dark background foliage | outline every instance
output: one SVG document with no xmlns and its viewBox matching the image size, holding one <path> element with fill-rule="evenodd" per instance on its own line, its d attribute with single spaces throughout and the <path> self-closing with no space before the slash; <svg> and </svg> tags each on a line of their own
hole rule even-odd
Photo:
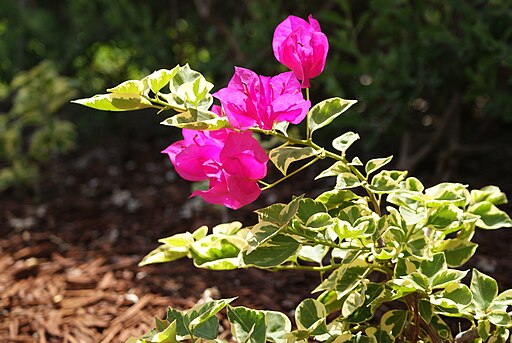
<svg viewBox="0 0 512 343">
<path fill-rule="evenodd" d="M 235 65 L 251 68 L 261 74 L 273 74 L 286 70 L 273 57 L 271 42 L 274 27 L 290 13 L 306 18 L 309 13 L 319 20 L 331 43 L 325 72 L 313 82 L 312 100 L 333 96 L 359 99 L 358 105 L 330 128 L 329 139 L 348 129 L 360 131 L 362 138 L 359 148 L 364 157 L 395 153 L 395 165 L 437 179 L 448 179 L 486 172 L 481 164 L 492 164 L 498 173 L 490 171 L 490 178 L 501 175 L 500 183 L 509 186 L 511 147 L 507 132 L 512 121 L 512 27 L 512 4 L 508 1 L 490 0 L 486 1 L 440 0 L 425 2 L 398 0 L 295 2 L 287 1 L 245 1 L 215 2 L 210 0 L 145 2 L 125 0 L 10 1 L 0 4 L 0 78 L 1 110 L 8 111 L 12 103 L 11 80 L 20 72 L 31 68 L 43 60 L 51 60 L 62 74 L 75 80 L 72 85 L 83 97 L 102 92 L 109 87 L 130 78 L 139 78 L 157 69 L 187 63 L 204 73 L 219 89 L 230 79 Z M 162 118 L 147 113 L 117 114 L 100 113 L 69 105 L 61 109 L 78 129 L 79 146 L 100 143 L 105 136 L 119 134 L 140 139 L 177 135 L 156 125 Z"/>
</svg>

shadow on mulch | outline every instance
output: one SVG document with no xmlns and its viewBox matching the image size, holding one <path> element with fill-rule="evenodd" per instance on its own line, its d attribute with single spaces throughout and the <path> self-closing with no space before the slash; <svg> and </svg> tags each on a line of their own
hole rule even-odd
<svg viewBox="0 0 512 343">
<path fill-rule="evenodd" d="M 222 272 L 197 269 L 187 260 L 167 264 L 136 267 L 141 258 L 158 245 L 157 239 L 179 232 L 238 219 L 249 225 L 257 220 L 252 210 L 276 201 L 289 202 L 290 190 L 284 185 L 262 196 L 259 203 L 235 212 L 204 204 L 200 199 L 188 199 L 190 185 L 177 177 L 167 159 L 153 152 L 161 149 L 146 145 L 134 146 L 131 153 L 120 157 L 116 146 L 82 152 L 76 158 L 57 164 L 54 173 L 40 187 L 40 202 L 30 197 L 3 197 L 0 210 L 0 280 L 0 342 L 124 342 L 129 336 L 140 336 L 154 326 L 153 316 L 164 317 L 168 306 L 185 309 L 210 298 L 238 297 L 234 304 L 282 311 L 289 314 L 303 298 L 307 297 L 319 281 L 316 274 L 293 272 L 266 272 L 254 269 Z M 468 268 L 474 266 L 498 279 L 501 289 L 512 288 L 511 242 L 507 229 L 490 232 L 478 231 L 475 241 L 481 245 L 478 254 L 468 263 Z M 226 319 L 222 319 L 225 338 L 229 335 Z M 294 187 L 313 187 L 291 180 Z M 294 189 L 296 195 L 312 189 Z"/>
</svg>

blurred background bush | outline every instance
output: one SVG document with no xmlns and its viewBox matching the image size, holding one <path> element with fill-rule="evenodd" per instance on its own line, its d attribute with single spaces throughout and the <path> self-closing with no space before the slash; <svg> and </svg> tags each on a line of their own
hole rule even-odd
<svg viewBox="0 0 512 343">
<path fill-rule="evenodd" d="M 100 144 L 103 138 L 111 135 L 146 140 L 179 134 L 157 125 L 163 118 L 150 113 L 103 113 L 68 104 L 70 97 L 89 97 L 127 79 L 137 79 L 157 69 L 188 63 L 220 88 L 230 79 L 235 65 L 250 68 L 261 74 L 272 75 L 286 69 L 273 58 L 271 43 L 274 27 L 290 14 L 305 17 L 311 13 L 319 22 L 331 43 L 325 72 L 311 83 L 313 101 L 333 96 L 358 99 L 358 105 L 333 125 L 327 138 L 331 139 L 348 130 L 357 130 L 363 138 L 358 153 L 366 157 L 390 154 L 396 155 L 395 167 L 411 169 L 436 181 L 479 174 L 477 185 L 492 182 L 512 190 L 512 147 L 508 131 L 512 126 L 512 4 L 509 0 L 436 0 L 426 1 L 386 0 L 262 1 L 158 0 L 144 2 L 132 0 L 75 0 L 61 1 L 5 0 L 0 3 L 0 179 L 0 190 L 19 184 L 30 184 L 47 162 L 76 146 L 81 149 Z"/>
</svg>

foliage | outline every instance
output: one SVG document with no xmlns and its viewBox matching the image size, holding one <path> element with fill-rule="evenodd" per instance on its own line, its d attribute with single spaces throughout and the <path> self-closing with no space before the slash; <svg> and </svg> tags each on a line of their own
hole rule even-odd
<svg viewBox="0 0 512 343">
<path fill-rule="evenodd" d="M 75 133 L 74 124 L 58 117 L 57 113 L 76 93 L 69 79 L 59 75 L 55 67 L 48 60 L 29 70 L 18 74 L 12 81 L 10 90 L 13 94 L 12 106 L 8 112 L 0 114 L 0 192 L 12 186 L 33 185 L 40 173 L 41 168 L 58 155 L 67 152 L 75 146 Z"/>
<path fill-rule="evenodd" d="M 267 75 L 283 71 L 284 67 L 270 63 L 272 55 L 268 39 L 272 34 L 272 26 L 290 12 L 305 18 L 312 12 L 330 38 L 330 61 L 320 78 L 322 82 L 314 85 L 315 100 L 326 98 L 330 93 L 352 99 L 356 94 L 359 102 L 354 111 L 328 127 L 332 135 L 344 126 L 363 134 L 366 138 L 358 148 L 388 149 L 401 144 L 399 164 L 401 168 L 451 171 L 450 161 L 465 162 L 460 156 L 469 152 L 478 156 L 479 150 L 473 147 L 483 137 L 489 137 L 487 130 L 511 119 L 512 102 L 509 98 L 512 48 L 510 23 L 512 19 L 512 2 L 500 0 L 468 1 L 463 0 L 418 2 L 382 0 L 359 1 L 349 0 L 326 0 L 321 3 L 261 0 L 257 1 L 234 2 L 190 1 L 70 0 L 62 2 L 4 1 L 0 6 L 0 91 L 17 72 L 29 69 L 43 59 L 50 59 L 68 75 L 79 80 L 85 94 L 91 94 L 126 79 L 136 79 L 161 66 L 191 63 L 216 84 L 224 84 L 232 70 L 230 60 Z M 117 117 L 88 116 L 78 127 L 86 132 L 94 125 L 108 134 L 120 126 Z M 147 130 L 149 137 L 156 132 Z"/>
<path fill-rule="evenodd" d="M 313 142 L 313 134 L 325 128 L 356 102 L 339 98 L 331 98 L 315 104 L 307 114 L 305 138 L 288 137 L 286 125 L 275 122 L 271 130 L 252 125 L 248 130 L 280 139 L 285 143 L 269 151 L 269 159 L 284 176 L 273 183 L 262 182 L 264 190 L 272 187 L 321 159 L 332 159 L 332 165 L 317 176 L 335 178 L 335 187 L 313 198 L 302 195 L 293 197 L 289 203 L 279 203 L 257 210 L 258 223 L 248 226 L 235 222 L 216 225 L 211 231 L 206 227 L 160 239 L 161 245 L 145 257 L 139 265 L 174 261 L 181 258 L 190 258 L 196 267 L 217 270 L 256 268 L 268 270 L 305 270 L 319 273 L 321 281 L 312 293 L 316 295 L 297 304 L 294 323 L 283 313 L 231 306 L 232 299 L 213 300 L 183 311 L 170 308 L 164 321 L 157 319 L 155 328 L 145 336 L 128 342 L 224 341 L 218 338 L 219 322 L 216 314 L 225 309 L 233 337 L 240 342 L 305 342 L 312 340 L 323 342 L 419 342 L 471 341 L 506 342 L 512 321 L 506 309 L 512 305 L 510 290 L 499 293 L 495 279 L 473 269 L 469 286 L 461 282 L 468 274 L 469 270 L 459 270 L 475 253 L 477 245 L 471 241 L 476 229 L 492 230 L 512 226 L 512 219 L 497 207 L 507 202 L 505 194 L 496 186 L 488 186 L 478 190 L 469 190 L 467 185 L 446 182 L 427 188 L 416 178 L 407 175 L 407 171 L 383 169 L 393 157 L 375 158 L 364 163 L 358 158 L 347 159 L 347 152 L 360 136 L 350 131 L 332 140 L 335 153 Z M 218 132 L 230 127 L 232 121 L 221 112 L 208 110 L 212 103 L 209 84 L 202 75 L 185 65 L 168 70 L 159 70 L 139 80 L 126 81 L 102 94 L 74 102 L 101 110 L 122 111 L 151 107 L 160 111 L 175 110 L 176 114 L 165 120 L 163 124 L 200 132 Z M 446 321 L 447 317 L 460 318 L 468 322 L 470 328 L 454 337 Z"/>
</svg>

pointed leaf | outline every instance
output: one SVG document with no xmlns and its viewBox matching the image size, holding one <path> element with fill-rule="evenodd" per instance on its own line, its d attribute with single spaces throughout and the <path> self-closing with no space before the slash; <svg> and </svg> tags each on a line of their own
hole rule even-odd
<svg viewBox="0 0 512 343">
<path fill-rule="evenodd" d="M 124 94 L 113 93 L 109 94 L 105 94 L 95 95 L 94 97 L 75 100 L 70 102 L 79 104 L 96 109 L 100 110 L 111 111 L 128 111 L 151 107 L 154 106 L 148 100 L 137 94 Z"/>
<path fill-rule="evenodd" d="M 125 81 L 117 86 L 113 88 L 107 89 L 107 91 L 111 93 L 126 94 L 135 94 L 142 95 L 145 87 L 144 88 L 144 83 L 138 80 L 127 80 L 129 81 Z"/>
<path fill-rule="evenodd" d="M 347 132 L 332 141 L 332 145 L 336 150 L 341 151 L 343 155 L 349 147 L 356 141 L 361 138 L 360 137 L 357 133 L 351 132 Z"/>
<path fill-rule="evenodd" d="M 284 314 L 276 311 L 262 311 L 265 315 L 266 332 L 267 340 L 271 342 L 280 343 L 286 343 L 285 335 L 290 332 L 292 327 L 290 319 Z"/>
<path fill-rule="evenodd" d="M 283 146 L 272 149 L 269 153 L 269 158 L 277 168 L 279 170 L 285 175 L 290 164 L 294 162 L 312 157 L 321 153 L 321 150 L 316 150 L 310 147 L 296 147 Z"/>
<path fill-rule="evenodd" d="M 296 324 L 299 329 L 304 330 L 312 330 L 311 335 L 319 335 L 327 332 L 328 330 L 326 324 L 326 317 L 327 315 L 325 307 L 322 303 L 314 299 L 309 298 L 302 301 L 297 307 L 295 314 Z"/>
<path fill-rule="evenodd" d="M 339 98 L 332 98 L 323 101 L 319 103 L 312 107 L 308 115 L 308 122 L 311 132 L 311 134 L 318 129 L 323 127 L 327 125 L 357 102 L 356 100 L 347 100 Z"/>
<path fill-rule="evenodd" d="M 230 323 L 233 335 L 237 340 L 239 342 L 261 343 L 266 341 L 266 335 L 265 312 L 251 309 L 241 306 L 237 307 L 228 307 L 227 316 Z"/>
<path fill-rule="evenodd" d="M 390 157 L 382 158 L 378 158 L 368 161 L 365 167 L 366 174 L 369 175 L 373 172 L 381 168 L 387 164 L 392 160 L 393 156 L 388 156 Z"/>
<path fill-rule="evenodd" d="M 392 310 L 385 313 L 381 318 L 380 324 L 380 328 L 389 333 L 395 338 L 399 336 L 404 328 L 407 317 L 408 312 L 404 310 Z"/>
<path fill-rule="evenodd" d="M 161 122 L 162 125 L 172 126 L 182 128 L 197 130 L 217 130 L 222 128 L 229 127 L 229 122 L 226 117 L 220 117 L 213 112 L 201 109 L 195 109 L 189 108 L 188 111 L 179 113 L 172 117 L 168 118 Z"/>
<path fill-rule="evenodd" d="M 300 244 L 296 240 L 289 236 L 278 234 L 268 241 L 260 245 L 254 250 L 252 252 L 243 254 L 243 260 L 246 265 L 252 265 L 265 268 L 266 267 L 272 267 L 280 265 L 291 257 L 294 256 L 300 247 Z"/>
<path fill-rule="evenodd" d="M 148 76 L 148 83 L 153 93 L 157 94 L 164 86 L 166 86 L 173 77 L 179 70 L 179 65 L 170 70 L 162 69 L 154 72 Z"/>
<path fill-rule="evenodd" d="M 499 210 L 495 205 L 488 201 L 484 201 L 468 207 L 468 212 L 472 213 L 481 217 L 477 220 L 476 225 L 481 228 L 490 230 L 505 227 L 512 227 L 512 221 L 508 215 L 503 211 Z"/>
<path fill-rule="evenodd" d="M 498 294 L 498 286 L 496 280 L 477 270 L 473 269 L 470 289 L 473 295 L 473 303 L 475 307 L 484 311 L 488 309 Z"/>
</svg>

